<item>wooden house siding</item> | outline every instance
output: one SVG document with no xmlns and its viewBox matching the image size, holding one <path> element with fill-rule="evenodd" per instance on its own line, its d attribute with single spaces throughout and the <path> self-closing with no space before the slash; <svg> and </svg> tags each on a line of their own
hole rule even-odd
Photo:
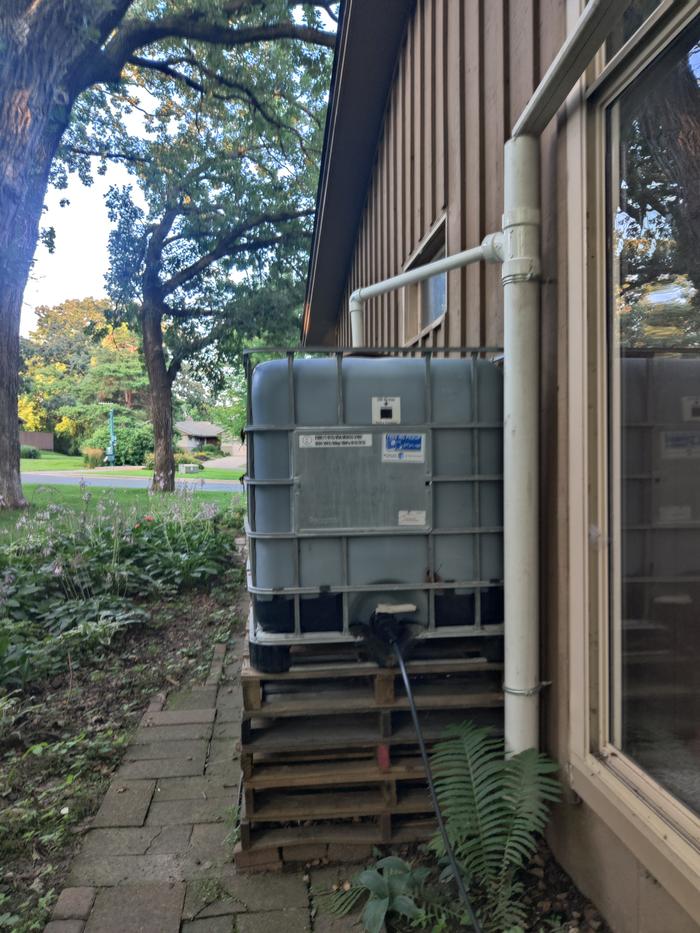
<svg viewBox="0 0 700 933">
<path fill-rule="evenodd" d="M 500 228 L 503 198 L 503 145 L 514 122 L 565 37 L 565 4 L 559 0 L 419 0 L 407 29 L 387 103 L 386 114 L 336 327 L 336 343 L 351 343 L 347 303 L 351 290 L 402 271 L 440 218 L 445 217 L 447 255 L 480 243 L 483 236 Z M 448 274 L 448 314 L 419 340 L 426 346 L 501 344 L 502 340 L 502 292 L 499 267 L 479 264 Z M 556 127 L 542 138 L 542 153 L 545 261 L 544 280 L 556 280 L 556 250 L 546 246 L 556 242 Z M 399 344 L 402 294 L 396 291 L 366 304 L 366 343 L 371 346 Z"/>
</svg>

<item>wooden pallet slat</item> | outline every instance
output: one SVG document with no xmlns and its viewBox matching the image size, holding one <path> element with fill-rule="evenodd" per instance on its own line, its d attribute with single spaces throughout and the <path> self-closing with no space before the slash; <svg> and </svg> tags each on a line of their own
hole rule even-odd
<svg viewBox="0 0 700 933">
<path fill-rule="evenodd" d="M 243 775 L 243 799 L 240 842 L 235 858 L 240 870 L 267 870 L 302 861 L 341 859 L 348 848 L 356 855 L 375 846 L 421 841 L 435 834 L 434 820 L 409 704 L 398 668 L 380 668 L 377 664 L 356 656 L 356 649 L 310 647 L 293 652 L 291 669 L 284 674 L 268 674 L 254 670 L 246 658 L 242 669 L 243 705 L 241 728 L 241 764 Z M 503 665 L 480 657 L 472 639 L 460 647 L 455 640 L 446 639 L 444 644 L 431 643 L 426 656 L 410 659 L 408 667 L 425 742 L 430 748 L 443 736 L 445 727 L 468 718 L 501 729 L 503 697 L 501 684 Z"/>
</svg>

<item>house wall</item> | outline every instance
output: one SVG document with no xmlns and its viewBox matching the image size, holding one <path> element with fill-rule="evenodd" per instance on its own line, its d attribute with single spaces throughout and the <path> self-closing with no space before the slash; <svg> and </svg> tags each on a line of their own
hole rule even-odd
<svg viewBox="0 0 700 933">
<path fill-rule="evenodd" d="M 565 15 L 562 0 L 463 0 L 421 0 L 410 23 L 389 99 L 386 118 L 340 315 L 337 336 L 338 343 L 350 343 L 347 298 L 351 289 L 402 271 L 441 216 L 447 215 L 447 254 L 478 244 L 484 235 L 501 227 L 504 144 L 510 129 L 565 36 Z M 502 295 L 498 267 L 477 265 L 450 273 L 448 283 L 448 314 L 421 342 L 427 346 L 501 344 L 502 340 Z M 366 335 L 369 345 L 399 343 L 400 293 L 391 293 L 367 304 Z M 543 139 L 542 175 L 544 183 L 545 243 L 553 242 L 557 219 L 552 209 L 556 132 L 554 128 Z"/>
<path fill-rule="evenodd" d="M 54 437 L 52 432 L 38 432 L 20 431 L 20 444 L 34 447 L 40 450 L 49 451 L 54 451 Z"/>
<path fill-rule="evenodd" d="M 350 291 L 404 270 L 444 215 L 447 255 L 478 244 L 484 235 L 500 228 L 503 196 L 503 142 L 565 37 L 573 3 L 554 0 L 419 0 L 400 55 L 337 324 L 336 341 L 342 346 L 351 344 L 347 304 Z M 571 285 L 567 240 L 572 143 L 564 114 L 557 116 L 541 138 L 542 191 L 541 472 L 543 679 L 552 683 L 543 698 L 542 729 L 544 748 L 560 760 L 566 775 L 570 754 L 568 597 L 569 593 L 569 413 L 567 392 L 570 343 L 567 296 Z M 559 860 L 619 933 L 689 933 L 700 926 L 654 878 L 629 839 L 610 829 L 606 817 L 569 791 L 551 823 L 550 842 Z M 448 313 L 420 337 L 418 343 L 430 346 L 503 346 L 502 292 L 499 267 L 481 264 L 448 273 Z M 369 346 L 401 344 L 401 293 L 394 292 L 366 304 L 365 335 Z"/>
</svg>

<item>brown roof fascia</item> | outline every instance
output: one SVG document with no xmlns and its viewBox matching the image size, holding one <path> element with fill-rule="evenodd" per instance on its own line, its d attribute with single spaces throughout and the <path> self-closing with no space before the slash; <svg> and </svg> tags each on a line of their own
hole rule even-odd
<svg viewBox="0 0 700 933">
<path fill-rule="evenodd" d="M 302 344 L 330 345 L 367 193 L 385 115 L 388 96 L 408 21 L 415 6 L 415 0 L 344 0 L 339 37 L 335 56 L 316 205 L 316 218 L 311 252 L 302 326 Z"/>
</svg>

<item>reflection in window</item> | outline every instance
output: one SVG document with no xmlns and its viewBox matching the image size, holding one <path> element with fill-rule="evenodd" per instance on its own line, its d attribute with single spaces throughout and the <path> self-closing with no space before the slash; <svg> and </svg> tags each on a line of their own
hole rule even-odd
<svg viewBox="0 0 700 933">
<path fill-rule="evenodd" d="M 643 24 L 650 15 L 660 4 L 662 0 L 630 0 L 622 15 L 615 24 L 605 44 L 606 59 L 609 61 Z"/>
<path fill-rule="evenodd" d="M 443 316 L 447 309 L 447 273 L 441 273 L 407 288 L 404 300 L 404 341 L 415 339 L 419 334 Z M 444 222 L 434 233 L 428 242 L 408 268 L 417 268 L 445 257 L 446 253 L 445 232 Z"/>
<path fill-rule="evenodd" d="M 608 110 L 609 214 L 611 372 L 613 580 L 612 609 L 612 741 L 685 804 L 700 813 L 700 20 L 696 19 L 662 57 L 645 70 Z"/>
<path fill-rule="evenodd" d="M 420 299 L 421 311 L 421 321 L 422 327 L 426 327 L 438 319 L 445 313 L 447 305 L 447 273 L 442 273 L 425 280 L 421 285 L 421 295 Z M 445 249 L 444 244 L 441 249 L 428 260 L 432 262 L 445 257 Z"/>
</svg>

